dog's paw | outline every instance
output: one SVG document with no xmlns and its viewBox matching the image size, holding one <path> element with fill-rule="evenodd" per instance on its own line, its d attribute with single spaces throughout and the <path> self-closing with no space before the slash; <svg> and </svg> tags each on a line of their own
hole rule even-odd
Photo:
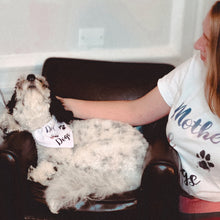
<svg viewBox="0 0 220 220">
<path fill-rule="evenodd" d="M 31 165 L 28 169 L 27 179 L 31 181 L 34 181 L 33 175 L 34 171 L 35 168 Z"/>
<path fill-rule="evenodd" d="M 5 136 L 1 128 L 0 129 L 0 143 L 4 140 Z"/>
<path fill-rule="evenodd" d="M 54 214 L 58 214 L 60 209 L 61 209 L 60 201 L 55 199 L 54 199 L 52 200 L 51 200 L 48 202 L 47 203 L 49 210 Z"/>
<path fill-rule="evenodd" d="M 21 131 L 23 130 L 19 124 L 15 121 L 12 115 L 7 112 L 7 110 L 5 110 L 5 112 L 1 115 L 0 120 L 0 125 L 1 133 L 5 135 L 6 135 L 12 132 L 17 131 Z"/>
<path fill-rule="evenodd" d="M 48 186 L 49 183 L 53 178 L 57 171 L 57 167 L 54 167 L 54 164 L 50 162 L 47 161 L 43 161 L 35 168 L 32 166 L 29 167 L 28 172 L 28 179 L 35 182 L 38 182 L 43 185 Z"/>
<path fill-rule="evenodd" d="M 45 191 L 45 196 L 46 202 L 48 207 L 52 213 L 57 213 L 61 210 L 65 210 L 69 208 L 74 208 L 77 203 L 78 201 L 79 203 L 80 198 L 79 194 L 81 194 L 81 190 L 78 185 L 75 188 L 68 184 L 72 184 L 62 175 L 55 178 L 47 188 Z"/>
<path fill-rule="evenodd" d="M 6 138 L 4 137 L 8 137 L 6 136 L 14 132 L 18 132 L 23 131 L 20 126 L 15 126 L 13 127 L 0 127 L 0 133 L 1 137 Z"/>
</svg>

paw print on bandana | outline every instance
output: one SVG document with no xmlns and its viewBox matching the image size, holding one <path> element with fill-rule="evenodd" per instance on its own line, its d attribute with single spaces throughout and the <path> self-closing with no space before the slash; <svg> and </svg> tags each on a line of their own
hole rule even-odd
<svg viewBox="0 0 220 220">
<path fill-rule="evenodd" d="M 59 126 L 60 131 L 61 129 L 64 130 L 66 129 L 65 125 L 63 124 Z"/>
<path fill-rule="evenodd" d="M 214 167 L 214 164 L 210 162 L 211 157 L 210 154 L 206 154 L 205 150 L 202 150 L 198 155 L 198 153 L 196 154 L 197 158 L 201 159 L 202 160 L 198 162 L 200 163 L 198 163 L 200 167 L 206 170 L 211 170 L 209 169 Z"/>
</svg>

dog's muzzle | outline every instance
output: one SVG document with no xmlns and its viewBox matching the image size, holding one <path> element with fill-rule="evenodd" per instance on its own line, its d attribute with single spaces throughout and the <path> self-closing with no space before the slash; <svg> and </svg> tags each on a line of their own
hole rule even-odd
<svg viewBox="0 0 220 220">
<path fill-rule="evenodd" d="M 34 74 L 29 74 L 27 77 L 27 79 L 30 83 L 29 88 L 35 88 L 36 87 L 34 82 L 36 78 Z"/>
</svg>

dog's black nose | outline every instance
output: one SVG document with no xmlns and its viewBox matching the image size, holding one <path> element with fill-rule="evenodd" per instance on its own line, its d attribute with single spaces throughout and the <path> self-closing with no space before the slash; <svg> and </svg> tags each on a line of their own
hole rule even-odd
<svg viewBox="0 0 220 220">
<path fill-rule="evenodd" d="M 35 75 L 34 74 L 30 74 L 27 76 L 27 80 L 30 81 L 34 81 L 35 79 Z"/>
</svg>

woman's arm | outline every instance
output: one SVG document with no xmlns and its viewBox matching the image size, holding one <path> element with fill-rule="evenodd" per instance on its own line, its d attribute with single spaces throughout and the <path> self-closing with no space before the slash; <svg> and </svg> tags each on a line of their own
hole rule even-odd
<svg viewBox="0 0 220 220">
<path fill-rule="evenodd" d="M 132 125 L 141 125 L 149 123 L 155 121 L 160 118 L 168 114 L 170 110 L 170 108 L 164 100 L 161 95 L 157 87 L 156 87 L 148 93 L 142 97 L 138 99 L 129 101 L 89 101 L 73 99 L 65 98 L 60 98 L 66 110 L 71 110 L 74 114 L 75 117 L 84 119 L 95 118 L 109 119 L 114 120 L 126 122 Z"/>
</svg>

